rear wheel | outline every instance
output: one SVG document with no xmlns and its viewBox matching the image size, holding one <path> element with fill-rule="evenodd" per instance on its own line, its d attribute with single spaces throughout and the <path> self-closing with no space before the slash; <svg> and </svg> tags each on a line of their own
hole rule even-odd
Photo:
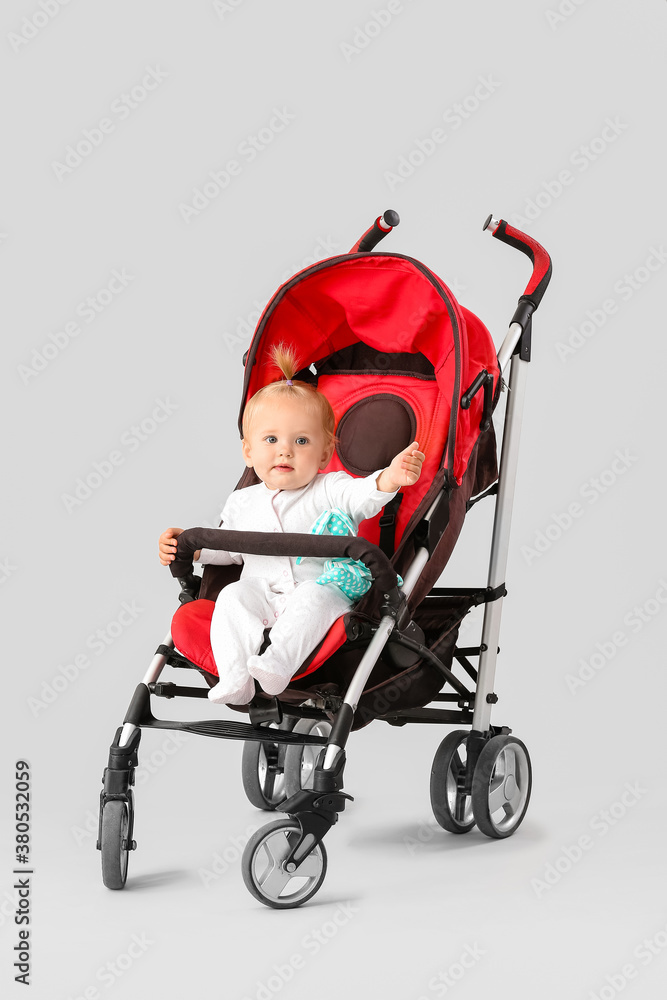
<svg viewBox="0 0 667 1000">
<path fill-rule="evenodd" d="M 431 772 L 430 791 L 431 805 L 438 824 L 449 832 L 460 834 L 469 832 L 475 826 L 475 821 L 470 794 L 465 794 L 465 783 L 467 764 L 466 746 L 469 733 L 463 729 L 451 733 L 443 740 L 435 754 Z"/>
<path fill-rule="evenodd" d="M 286 799 L 284 774 L 286 745 L 268 742 L 245 741 L 242 757 L 242 781 L 245 792 L 250 802 L 257 808 L 267 811 L 275 810 Z M 269 728 L 291 729 L 291 721 L 284 720 L 278 727 L 273 722 Z"/>
<path fill-rule="evenodd" d="M 490 739 L 481 751 L 474 771 L 472 787 L 472 807 L 475 820 L 481 832 L 489 837 L 499 839 L 512 835 L 523 820 L 529 803 L 532 784 L 532 769 L 527 749 L 521 741 L 510 735 L 498 735 Z"/>
<path fill-rule="evenodd" d="M 288 745 L 285 756 L 285 791 L 288 798 L 302 789 L 313 787 L 314 772 L 317 760 L 323 748 L 321 745 Z M 326 737 L 330 735 L 332 727 L 330 722 L 326 720 L 300 719 L 294 727 L 293 733 L 310 734 Z"/>
<path fill-rule="evenodd" d="M 130 845 L 128 841 L 129 821 L 129 811 L 128 804 L 121 800 L 109 800 L 104 805 L 102 815 L 101 836 L 102 877 L 104 885 L 110 889 L 122 889 L 126 883 Z"/>
</svg>

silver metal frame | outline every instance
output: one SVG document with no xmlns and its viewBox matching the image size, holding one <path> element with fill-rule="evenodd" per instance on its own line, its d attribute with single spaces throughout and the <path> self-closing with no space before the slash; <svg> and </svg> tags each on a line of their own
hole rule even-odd
<svg viewBox="0 0 667 1000">
<path fill-rule="evenodd" d="M 520 437 L 528 362 L 513 352 L 522 334 L 521 325 L 514 323 L 511 327 L 498 355 L 502 373 L 510 357 L 509 393 L 504 422 L 501 455 L 489 565 L 488 586 L 493 589 L 505 582 L 511 524 L 518 460 Z M 493 692 L 503 600 L 503 596 L 485 605 L 482 633 L 482 651 L 480 655 L 472 729 L 481 732 L 487 732 L 490 723 L 491 704 L 486 697 Z"/>
<path fill-rule="evenodd" d="M 501 378 L 510 363 L 509 394 L 504 422 L 501 455 L 488 575 L 488 587 L 494 589 L 504 582 L 509 548 L 509 541 L 516 476 L 527 367 L 515 350 L 523 332 L 520 324 L 513 322 L 498 353 Z M 503 597 L 486 604 L 483 622 L 477 686 L 472 728 L 481 732 L 488 731 L 492 706 L 486 697 L 493 692 Z M 345 694 L 344 703 L 356 710 L 367 680 L 395 626 L 395 620 L 390 616 L 384 616 L 357 668 Z M 402 592 L 406 597 L 411 593 L 429 557 L 427 549 L 420 548 L 405 574 Z M 166 661 L 165 654 L 155 653 L 143 680 L 146 685 L 158 680 Z M 330 743 L 325 754 L 324 769 L 333 768 L 342 748 Z M 118 746 L 127 745 L 137 727 L 131 723 L 124 723 Z M 163 642 L 164 647 L 175 647 L 169 632 Z M 431 517 L 438 503 L 437 498 L 425 516 L 426 521 Z"/>
<path fill-rule="evenodd" d="M 510 363 L 509 394 L 503 428 L 501 457 L 488 574 L 488 587 L 494 589 L 504 582 L 509 549 L 509 541 L 516 477 L 527 365 L 514 351 L 523 333 L 521 325 L 513 322 L 498 353 L 501 377 Z M 490 723 L 491 705 L 486 696 L 493 692 L 503 597 L 485 605 L 475 703 L 472 729 L 483 732 L 487 731 Z M 355 711 L 369 676 L 390 636 L 395 624 L 394 619 L 387 615 L 382 620 L 357 668 L 343 701 Z M 407 596 L 411 593 L 429 557 L 427 549 L 423 548 L 418 550 L 405 576 L 402 592 Z M 341 748 L 330 743 L 325 756 L 324 770 L 334 767 Z M 426 521 L 431 517 L 437 503 L 437 499 L 425 516 Z"/>
<path fill-rule="evenodd" d="M 158 680 L 166 662 L 166 655 L 156 652 L 141 682 L 147 685 Z M 126 746 L 137 728 L 137 726 L 131 723 L 124 723 L 118 745 L 122 747 Z M 174 649 L 174 644 L 170 632 L 168 632 L 162 644 L 167 647 Z"/>
</svg>

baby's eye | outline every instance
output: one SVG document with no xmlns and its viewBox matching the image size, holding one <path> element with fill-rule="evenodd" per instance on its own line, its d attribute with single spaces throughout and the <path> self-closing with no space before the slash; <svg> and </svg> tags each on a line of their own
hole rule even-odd
<svg viewBox="0 0 667 1000">
<path fill-rule="evenodd" d="M 271 444 L 276 443 L 277 439 L 276 436 L 272 435 L 268 435 L 265 439 L 267 443 Z"/>
<path fill-rule="evenodd" d="M 308 443 L 308 438 L 303 436 L 296 439 L 296 443 L 302 445 L 304 445 Z"/>
</svg>

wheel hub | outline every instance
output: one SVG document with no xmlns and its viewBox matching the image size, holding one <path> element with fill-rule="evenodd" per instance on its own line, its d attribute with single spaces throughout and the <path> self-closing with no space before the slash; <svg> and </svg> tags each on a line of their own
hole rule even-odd
<svg viewBox="0 0 667 1000">
<path fill-rule="evenodd" d="M 514 775 L 509 775 L 506 779 L 504 785 L 504 793 L 505 797 L 509 802 L 513 797 L 517 790 L 517 786 L 516 781 Z"/>
</svg>

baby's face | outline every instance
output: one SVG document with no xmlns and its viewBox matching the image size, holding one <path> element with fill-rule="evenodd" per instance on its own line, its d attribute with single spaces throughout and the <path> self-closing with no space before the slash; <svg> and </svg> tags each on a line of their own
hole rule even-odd
<svg viewBox="0 0 667 1000">
<path fill-rule="evenodd" d="M 325 434 L 317 414 L 312 412 L 300 402 L 286 399 L 278 402 L 260 404 L 255 413 L 247 435 L 243 442 L 243 454 L 246 465 L 254 468 L 256 474 L 269 489 L 295 490 L 306 486 L 330 460 L 333 446 L 325 447 Z"/>
</svg>

